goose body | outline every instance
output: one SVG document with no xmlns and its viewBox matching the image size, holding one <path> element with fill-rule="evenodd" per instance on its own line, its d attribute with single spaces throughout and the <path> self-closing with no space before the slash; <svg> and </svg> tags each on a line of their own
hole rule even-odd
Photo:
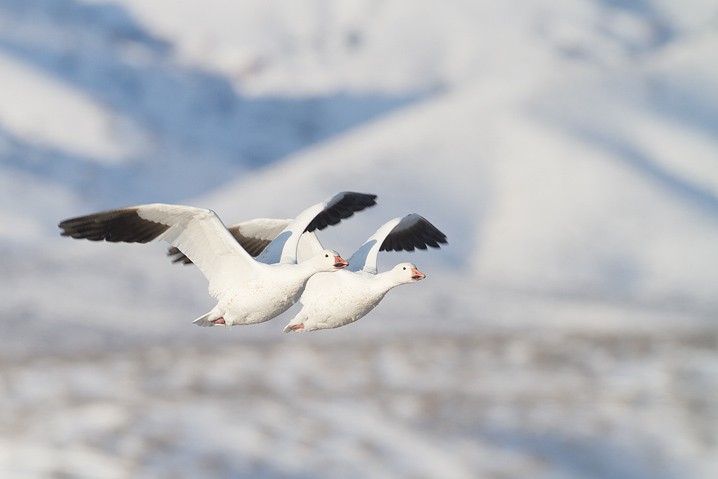
<svg viewBox="0 0 718 479">
<path fill-rule="evenodd" d="M 277 237 L 269 243 L 261 257 L 255 259 L 241 246 L 213 211 L 206 209 L 180 205 L 150 204 L 112 210 L 65 220 L 59 224 L 63 236 L 99 241 L 144 243 L 155 240 L 165 240 L 180 251 L 199 268 L 209 282 L 208 288 L 210 295 L 217 299 L 217 305 L 194 322 L 201 326 L 251 324 L 266 321 L 280 314 L 297 301 L 309 278 L 319 272 L 335 272 L 347 266 L 347 262 L 334 250 L 323 249 L 301 263 L 297 263 L 297 249 L 301 236 L 307 231 L 313 231 L 334 224 L 375 203 L 376 196 L 350 192 L 342 192 L 303 211 L 283 228 Z"/>
<path fill-rule="evenodd" d="M 407 262 L 398 264 L 389 271 L 377 274 L 364 271 L 355 272 L 344 270 L 331 276 L 319 273 L 310 278 L 301 296 L 302 310 L 284 327 L 284 332 L 297 331 L 310 331 L 340 327 L 356 321 L 363 317 L 376 307 L 391 289 L 402 284 L 407 284 L 425 279 L 425 275 L 419 271 L 415 265 Z"/>
<path fill-rule="evenodd" d="M 387 272 L 377 273 L 377 259 L 379 251 L 412 251 L 416 249 L 439 248 L 441 243 L 446 243 L 446 236 L 427 220 L 418 214 L 413 213 L 402 217 L 398 217 L 388 221 L 377 229 L 375 233 L 365 241 L 349 260 L 349 267 L 337 277 L 329 277 L 321 273 L 309 280 L 300 299 L 303 309 L 284 327 L 284 332 L 297 331 L 310 331 L 335 328 L 355 322 L 373 310 L 390 290 L 399 285 L 417 282 L 427 277 L 412 263 L 400 263 Z"/>
<path fill-rule="evenodd" d="M 225 293 L 214 296 L 218 299 L 217 305 L 209 312 L 196 319 L 194 323 L 201 326 L 225 325 L 229 326 L 259 323 L 273 318 L 285 311 L 298 300 L 309 278 L 319 272 L 334 273 L 346 266 L 346 262 L 334 250 L 326 250 L 323 254 L 299 264 L 268 264 L 258 263 L 256 274 L 242 285 L 237 284 Z"/>
</svg>

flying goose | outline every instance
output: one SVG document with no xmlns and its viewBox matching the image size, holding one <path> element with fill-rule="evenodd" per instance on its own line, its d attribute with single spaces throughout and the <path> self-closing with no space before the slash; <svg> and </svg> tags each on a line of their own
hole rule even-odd
<svg viewBox="0 0 718 479">
<path fill-rule="evenodd" d="M 426 219 L 417 214 L 410 214 L 403 217 L 394 218 L 383 225 L 350 257 L 348 269 L 331 276 L 321 273 L 314 275 L 308 282 L 300 299 L 302 308 L 284 329 L 284 332 L 297 331 L 308 331 L 335 328 L 357 321 L 377 306 L 388 292 L 396 286 L 418 282 L 426 277 L 413 263 L 404 262 L 383 273 L 377 273 L 377 256 L 380 251 L 412 251 L 418 248 L 424 250 L 428 247 L 440 248 L 440 244 L 447 243 L 446 236 Z"/>
</svg>

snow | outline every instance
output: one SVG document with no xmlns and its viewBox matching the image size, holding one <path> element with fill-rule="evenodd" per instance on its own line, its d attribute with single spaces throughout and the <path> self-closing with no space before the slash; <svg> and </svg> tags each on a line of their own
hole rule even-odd
<svg viewBox="0 0 718 479">
<path fill-rule="evenodd" d="M 0 68 L 4 73 L 0 79 L 0 88 L 6 98 L 13 100 L 4 104 L 1 111 L 0 122 L 10 133 L 17 137 L 34 141 L 53 148 L 64 150 L 81 155 L 96 157 L 100 159 L 111 160 L 128 155 L 122 149 L 123 145 L 114 141 L 110 134 L 112 118 L 92 101 L 70 88 L 58 82 L 49 80 L 46 75 L 28 68 L 19 61 L 0 55 Z M 77 120 L 71 122 L 63 121 L 63 118 L 53 118 L 53 113 L 61 113 L 64 118 L 72 118 Z"/>
<path fill-rule="evenodd" d="M 107 466 L 120 477 L 147 476 L 291 477 L 311 474 L 320 477 L 400 477 L 526 477 L 711 477 L 718 466 L 710 455 L 715 419 L 700 412 L 712 402 L 705 394 L 716 390 L 715 333 L 710 338 L 690 333 L 659 339 L 652 333 L 623 337 L 616 335 L 487 333 L 481 337 L 407 335 L 396 341 L 381 336 L 332 338 L 327 335 L 224 345 L 158 345 L 129 354 L 121 352 L 11 361 L 2 372 L 10 408 L 3 411 L 3 429 L 13 434 L 13 441 L 4 441 L 1 459 L 4 471 L 31 478 L 64 473 L 93 478 Z"/>
<path fill-rule="evenodd" d="M 325 1 L 12 0 L 0 3 L 0 269 L 4 274 L 0 296 L 0 382 L 4 389 L 0 420 L 0 477 L 363 477 L 712 478 L 718 474 L 718 362 L 715 321 L 718 316 L 718 64 L 711 60 L 718 45 L 715 2 L 516 0 L 508 2 Z M 58 236 L 57 221 L 91 211 L 148 202 L 173 202 L 213 208 L 227 224 L 262 216 L 287 218 L 342 189 L 377 193 L 379 205 L 319 234 L 324 244 L 348 255 L 389 218 L 419 212 L 448 235 L 449 245 L 437 251 L 379 255 L 379 270 L 410 260 L 429 276 L 423 282 L 394 289 L 375 310 L 356 324 L 326 332 L 284 336 L 280 330 L 296 309 L 264 324 L 234 328 L 196 328 L 190 322 L 213 305 L 197 269 L 168 264 L 164 244 L 126 245 L 72 241 Z"/>
</svg>

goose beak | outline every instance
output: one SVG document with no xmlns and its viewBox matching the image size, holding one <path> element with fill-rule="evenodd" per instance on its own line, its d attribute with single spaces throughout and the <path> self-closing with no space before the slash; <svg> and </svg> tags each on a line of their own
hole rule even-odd
<svg viewBox="0 0 718 479">
<path fill-rule="evenodd" d="M 426 278 L 426 275 L 422 273 L 416 268 L 412 268 L 412 280 L 417 281 L 419 281 Z"/>
<path fill-rule="evenodd" d="M 334 262 L 334 267 L 338 269 L 342 269 L 348 266 L 349 263 L 340 256 L 335 256 L 334 258 L 335 264 Z"/>
</svg>

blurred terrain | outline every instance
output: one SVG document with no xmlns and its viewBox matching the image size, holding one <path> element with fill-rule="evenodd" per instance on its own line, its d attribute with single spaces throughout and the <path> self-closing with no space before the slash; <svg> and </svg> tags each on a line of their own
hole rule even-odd
<svg viewBox="0 0 718 479">
<path fill-rule="evenodd" d="M 290 341 L 244 341 L 229 345 L 161 345 L 87 354 L 3 358 L 2 380 L 6 405 L 0 417 L 2 470 L 10 477 L 337 477 L 514 477 L 649 478 L 710 477 L 716 466 L 715 446 L 718 423 L 715 398 L 718 393 L 718 333 L 701 331 L 675 334 L 553 334 L 411 335 L 355 338 L 303 337 Z"/>
</svg>

